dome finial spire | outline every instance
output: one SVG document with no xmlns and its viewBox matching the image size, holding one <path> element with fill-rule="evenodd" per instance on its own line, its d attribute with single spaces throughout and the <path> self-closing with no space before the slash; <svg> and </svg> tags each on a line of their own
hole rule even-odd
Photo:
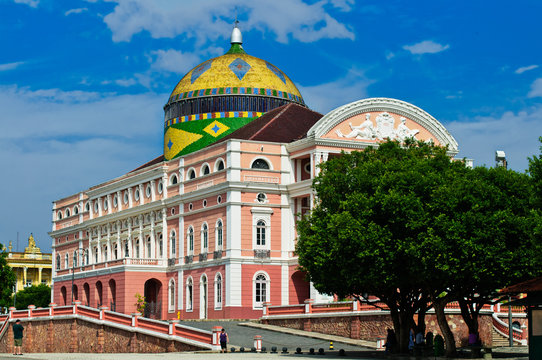
<svg viewBox="0 0 542 360">
<path fill-rule="evenodd" d="M 234 24 L 234 27 L 232 31 L 230 44 L 231 42 L 232 46 L 234 44 L 242 44 L 242 35 L 240 29 L 238 28 L 238 24 L 239 22 L 237 18 L 237 13 Z"/>
</svg>

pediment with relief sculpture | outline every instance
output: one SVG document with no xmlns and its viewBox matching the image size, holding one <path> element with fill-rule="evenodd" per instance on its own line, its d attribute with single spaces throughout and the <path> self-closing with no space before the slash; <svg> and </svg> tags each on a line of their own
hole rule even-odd
<svg viewBox="0 0 542 360">
<path fill-rule="evenodd" d="M 308 132 L 306 136 L 341 142 L 345 141 L 372 144 L 382 142 L 388 139 L 404 142 L 408 137 L 423 141 L 431 141 L 437 145 L 448 146 L 449 153 L 458 154 L 458 143 L 440 122 L 423 110 L 413 105 L 400 100 L 385 98 L 368 98 L 344 105 L 330 112 L 320 119 Z"/>
</svg>

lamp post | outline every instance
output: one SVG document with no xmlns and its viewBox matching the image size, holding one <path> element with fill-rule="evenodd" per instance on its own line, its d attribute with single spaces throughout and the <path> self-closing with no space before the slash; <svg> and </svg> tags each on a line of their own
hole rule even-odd
<svg viewBox="0 0 542 360">
<path fill-rule="evenodd" d="M 75 265 L 76 255 L 78 258 L 79 254 L 81 254 L 83 259 L 85 255 L 87 250 L 82 248 L 77 248 L 74 252 L 74 257 L 72 260 L 72 275 L 71 294 L 71 302 L 73 305 L 74 299 L 74 279 L 75 269 Z M 79 261 L 78 264 L 79 266 Z"/>
</svg>

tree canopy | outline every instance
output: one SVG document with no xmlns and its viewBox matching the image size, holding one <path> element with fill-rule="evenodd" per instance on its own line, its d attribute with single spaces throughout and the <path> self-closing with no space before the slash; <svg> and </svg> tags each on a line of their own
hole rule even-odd
<svg viewBox="0 0 542 360">
<path fill-rule="evenodd" d="M 15 307 L 19 310 L 23 309 L 27 309 L 29 305 L 34 305 L 37 307 L 48 307 L 51 300 L 51 289 L 48 285 L 44 284 L 39 284 L 41 285 L 27 287 L 21 291 L 17 292 L 16 297 Z"/>
<path fill-rule="evenodd" d="M 414 325 L 413 315 L 417 312 L 423 316 L 431 300 L 443 307 L 448 301 L 483 295 L 485 300 L 493 297 L 496 289 L 533 274 L 541 263 L 539 256 L 532 256 L 532 251 L 539 248 L 539 238 L 533 231 L 533 220 L 529 199 L 532 187 L 528 176 L 503 169 L 469 168 L 461 161 L 452 161 L 444 148 L 425 143 L 410 141 L 404 144 L 386 142 L 377 147 L 335 157 L 322 164 L 320 173 L 313 181 L 317 201 L 309 216 L 298 222 L 298 239 L 297 251 L 301 268 L 307 271 L 317 291 L 361 298 L 361 294 L 375 295 L 388 305 L 401 348 L 404 352 L 408 345 L 408 330 Z M 446 341 L 453 342 L 453 336 Z"/>
<path fill-rule="evenodd" d="M 3 303 L 7 301 L 12 292 L 13 287 L 16 281 L 16 277 L 11 268 L 7 263 L 7 254 L 3 245 L 0 243 L 0 301 Z M 1 306 L 5 306 L 9 304 L 3 305 Z"/>
</svg>

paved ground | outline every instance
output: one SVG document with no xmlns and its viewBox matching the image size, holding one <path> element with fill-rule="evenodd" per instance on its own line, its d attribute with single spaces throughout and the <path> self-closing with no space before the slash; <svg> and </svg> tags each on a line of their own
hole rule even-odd
<svg viewBox="0 0 542 360">
<path fill-rule="evenodd" d="M 245 321 L 181 321 L 180 324 L 191 326 L 206 330 L 211 330 L 213 326 L 220 326 L 226 329 L 230 340 L 229 349 L 232 345 L 237 349 L 243 347 L 248 350 L 254 346 L 254 336 L 258 335 L 262 336 L 262 346 L 266 347 L 267 351 L 271 351 L 272 347 L 276 346 L 279 353 L 285 346 L 290 352 L 294 352 L 298 346 L 304 351 L 308 351 L 313 347 L 317 352 L 320 347 L 328 351 L 331 340 L 333 342 L 333 346 L 335 350 L 343 349 L 346 351 L 353 351 L 368 350 L 365 343 L 348 339 L 348 343 L 342 343 L 338 342 L 339 338 L 331 336 L 318 336 L 319 334 L 295 330 L 287 331 L 291 329 L 286 329 L 274 326 L 264 326 L 254 323 L 248 323 Z M 317 338 L 307 337 L 307 333 L 310 336 L 317 336 Z M 271 331 L 270 329 L 282 331 Z"/>
<path fill-rule="evenodd" d="M 223 354 L 217 353 L 171 353 L 149 354 L 51 354 L 44 353 L 36 354 L 26 354 L 22 356 L 17 356 L 6 354 L 1 354 L 0 359 L 5 360 L 9 359 L 46 360 L 50 359 L 57 360 L 107 360 L 111 359 L 118 360 L 181 360 L 185 359 L 204 360 L 208 359 L 213 360 L 277 360 L 326 359 L 354 359 L 377 360 L 385 359 L 396 360 L 406 360 L 415 359 L 414 357 L 386 356 L 382 353 L 375 354 L 374 352 L 347 352 L 345 357 L 339 356 L 338 351 L 331 352 L 333 353 L 328 352 L 324 355 L 310 355 L 305 353 L 301 355 L 294 354 L 248 353 L 239 353 L 239 352 Z M 494 350 L 493 359 L 510 360 L 526 360 L 528 356 L 526 352 L 526 348 L 502 348 Z M 430 357 L 423 360 L 434 360 L 434 357 Z M 436 358 L 444 360 L 453 360 L 455 359 Z"/>
<path fill-rule="evenodd" d="M 416 358 L 407 356 L 388 356 L 383 352 L 368 348 L 374 343 L 328 335 L 295 330 L 243 321 L 185 321 L 181 324 L 208 330 L 211 330 L 213 326 L 223 326 L 230 336 L 230 345 L 236 348 L 237 352 L 224 354 L 208 352 L 179 353 L 137 354 L 86 354 L 82 353 L 68 354 L 49 353 L 27 354 L 20 356 L 16 356 L 9 354 L 0 354 L 0 360 L 10 359 L 63 360 L 173 360 L 183 359 L 206 360 L 259 360 L 280 359 L 284 360 L 311 359 L 359 359 L 374 360 L 383 359 L 408 360 Z M 512 348 L 497 348 L 493 350 L 493 358 L 504 360 L 528 360 L 528 347 L 514 347 Z M 253 335 L 261 335 L 263 339 L 263 344 L 267 349 L 267 353 L 252 353 L 248 351 L 253 345 Z M 308 355 L 309 348 L 314 348 L 317 354 L 321 347 L 325 350 L 325 355 Z M 294 354 L 296 347 L 302 348 L 303 354 Z M 333 352 L 328 350 L 330 341 L 333 341 L 334 348 Z M 277 346 L 278 353 L 270 353 L 272 346 Z M 288 354 L 281 354 L 282 347 L 288 347 Z M 345 349 L 346 356 L 339 356 L 339 349 Z M 245 347 L 247 351 L 239 352 L 240 347 Z M 424 360 L 434 360 L 436 357 L 428 357 Z"/>
</svg>

